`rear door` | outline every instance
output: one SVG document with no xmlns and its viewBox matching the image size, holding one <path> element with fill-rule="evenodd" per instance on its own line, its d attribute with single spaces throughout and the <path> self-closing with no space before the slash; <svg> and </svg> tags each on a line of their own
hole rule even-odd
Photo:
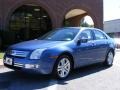
<svg viewBox="0 0 120 90">
<path fill-rule="evenodd" d="M 94 50 L 96 53 L 94 58 L 95 58 L 97 62 L 101 62 L 101 61 L 105 60 L 106 53 L 108 46 L 108 42 L 107 38 L 104 34 L 104 33 L 98 30 L 93 30 L 94 36 Z"/>
</svg>

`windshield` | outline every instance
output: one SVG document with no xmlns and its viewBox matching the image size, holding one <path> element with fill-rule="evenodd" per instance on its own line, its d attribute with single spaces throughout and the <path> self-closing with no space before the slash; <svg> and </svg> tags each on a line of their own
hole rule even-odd
<svg viewBox="0 0 120 90">
<path fill-rule="evenodd" d="M 39 38 L 37 39 L 40 40 L 44 40 L 57 41 L 69 41 L 73 40 L 75 36 L 76 36 L 79 31 L 79 29 L 68 28 L 70 29 L 66 28 L 68 29 L 57 29 L 50 32 L 46 34 Z"/>
</svg>

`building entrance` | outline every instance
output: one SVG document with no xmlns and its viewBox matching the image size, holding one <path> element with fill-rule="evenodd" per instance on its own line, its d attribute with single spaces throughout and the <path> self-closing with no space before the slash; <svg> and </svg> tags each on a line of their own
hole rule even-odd
<svg viewBox="0 0 120 90">
<path fill-rule="evenodd" d="M 52 25 L 51 20 L 48 14 L 44 9 L 39 6 L 31 5 L 23 5 L 23 6 L 19 8 L 16 10 L 15 11 L 12 15 L 9 24 L 10 22 L 9 27 L 9 29 L 13 31 L 15 34 L 15 38 L 16 40 L 14 41 L 19 41 L 17 42 L 27 40 L 34 39 L 46 33 L 52 29 Z"/>
</svg>

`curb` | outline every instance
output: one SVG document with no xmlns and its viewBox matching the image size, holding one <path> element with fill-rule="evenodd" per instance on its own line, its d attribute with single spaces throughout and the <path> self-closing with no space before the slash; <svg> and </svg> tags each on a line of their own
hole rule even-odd
<svg viewBox="0 0 120 90">
<path fill-rule="evenodd" d="M 120 49 L 117 49 L 115 50 L 119 52 L 120 50 Z"/>
<path fill-rule="evenodd" d="M 0 59 L 0 68 L 4 68 L 3 61 L 3 59 Z"/>
<path fill-rule="evenodd" d="M 0 66 L 3 66 L 3 61 L 4 60 L 0 59 Z"/>
<path fill-rule="evenodd" d="M 0 65 L 0 69 L 5 67 L 4 66 L 4 65 Z"/>
</svg>

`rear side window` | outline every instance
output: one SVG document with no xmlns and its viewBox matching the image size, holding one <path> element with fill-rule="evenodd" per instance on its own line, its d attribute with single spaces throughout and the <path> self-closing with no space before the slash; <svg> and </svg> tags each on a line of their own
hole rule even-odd
<svg viewBox="0 0 120 90">
<path fill-rule="evenodd" d="M 107 39 L 107 38 L 102 32 L 95 30 L 94 29 L 95 38 L 96 40 L 100 40 Z"/>
</svg>

